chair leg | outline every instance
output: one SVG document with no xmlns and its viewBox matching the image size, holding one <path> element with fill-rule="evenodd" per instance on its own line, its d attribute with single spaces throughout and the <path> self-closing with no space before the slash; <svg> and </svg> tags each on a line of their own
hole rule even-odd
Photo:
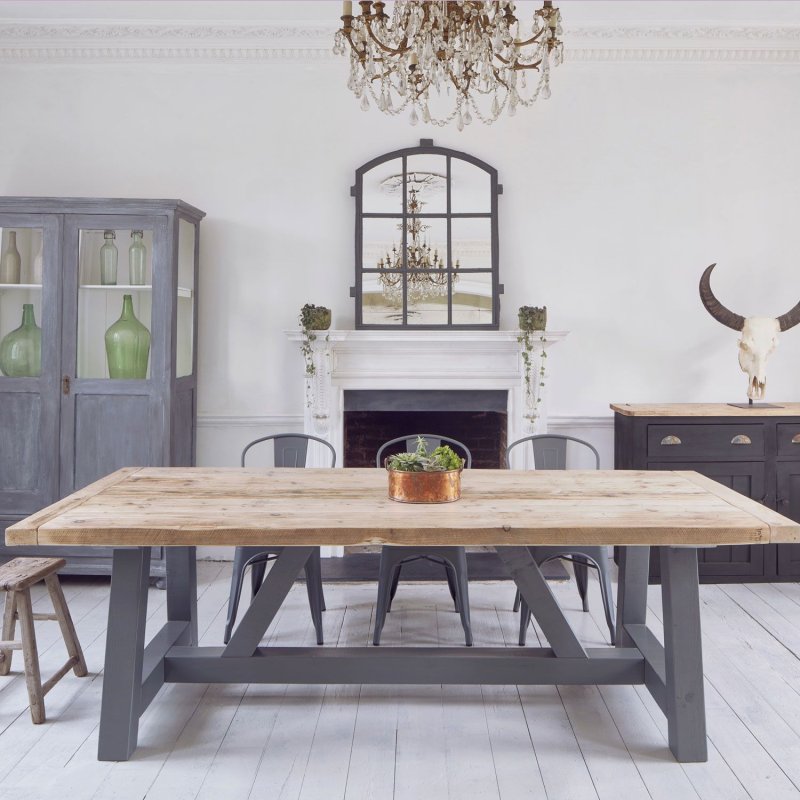
<svg viewBox="0 0 800 800">
<path fill-rule="evenodd" d="M 380 645 L 381 635 L 391 599 L 391 587 L 394 577 L 395 570 L 399 567 L 402 558 L 401 554 L 394 555 L 391 550 L 384 548 L 381 553 L 378 581 L 378 594 L 376 603 L 373 642 L 375 646 Z"/>
<path fill-rule="evenodd" d="M 607 557 L 600 560 L 598 564 L 598 573 L 603 601 L 605 615 L 610 634 L 610 644 L 616 645 L 616 634 L 615 619 L 616 615 L 615 608 L 612 583 L 609 571 L 608 559 Z"/>
<path fill-rule="evenodd" d="M 589 611 L 588 594 L 588 565 L 580 556 L 573 556 L 573 566 L 577 588 L 581 598 L 584 613 Z"/>
<path fill-rule="evenodd" d="M 83 677 L 88 674 L 86 663 L 64 595 L 59 579 L 54 573 L 46 577 L 45 581 L 68 654 L 73 662 L 73 671 L 76 676 Z"/>
<path fill-rule="evenodd" d="M 520 606 L 521 596 L 519 589 L 517 587 L 515 594 L 512 610 L 516 613 L 520 610 Z"/>
<path fill-rule="evenodd" d="M 462 626 L 464 630 L 466 646 L 472 646 L 473 642 L 473 637 L 471 629 L 468 581 L 468 574 L 466 552 L 463 548 L 461 548 L 453 564 L 457 593 L 457 608 L 461 617 Z"/>
<path fill-rule="evenodd" d="M 5 641 L 13 641 L 16 625 L 16 592 L 8 591 L 5 597 L 5 603 L 1 639 Z M 0 651 L 0 676 L 8 675 L 10 670 L 13 652 L 15 652 L 10 649 Z"/>
<path fill-rule="evenodd" d="M 250 576 L 251 582 L 251 597 L 255 597 L 263 582 L 266 571 L 267 560 L 252 563 Z"/>
<path fill-rule="evenodd" d="M 29 699 L 32 720 L 34 724 L 43 723 L 46 719 L 39 664 L 30 594 L 30 590 L 26 589 L 18 592 L 17 607 L 20 622 L 23 654 L 26 682 Z"/>
<path fill-rule="evenodd" d="M 526 642 L 527 632 L 531 617 L 530 610 L 525 600 L 521 598 L 520 609 L 519 638 L 519 646 L 525 646 Z"/>
<path fill-rule="evenodd" d="M 309 558 L 305 565 L 306 586 L 313 623 L 315 628 L 317 644 L 321 646 L 324 642 L 323 636 L 322 615 L 322 605 L 323 601 L 322 594 L 321 568 L 318 551 Z"/>
<path fill-rule="evenodd" d="M 387 609 L 387 613 L 391 612 L 394 599 L 397 592 L 402 566 L 402 561 L 395 566 L 392 574 L 390 594 Z"/>
<path fill-rule="evenodd" d="M 247 561 L 248 557 L 244 548 L 237 547 L 235 551 L 233 565 L 226 623 L 224 634 L 224 643 L 228 644 L 236 618 L 243 585 L 245 565 Z"/>
<path fill-rule="evenodd" d="M 445 561 L 444 566 L 445 568 L 449 592 L 454 603 L 455 611 L 458 612 L 458 599 L 456 575 L 454 569 Z"/>
</svg>

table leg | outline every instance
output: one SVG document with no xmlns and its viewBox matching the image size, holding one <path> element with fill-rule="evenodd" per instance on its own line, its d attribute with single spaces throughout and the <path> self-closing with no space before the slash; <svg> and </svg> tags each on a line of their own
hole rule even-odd
<svg viewBox="0 0 800 800">
<path fill-rule="evenodd" d="M 617 606 L 616 647 L 628 647 L 635 646 L 633 639 L 626 630 L 625 625 L 644 625 L 646 621 L 650 547 L 637 546 L 635 547 L 620 547 L 619 552 L 619 572 Z"/>
<path fill-rule="evenodd" d="M 198 645 L 196 547 L 167 547 L 166 552 L 167 582 L 167 616 L 169 621 L 188 621 L 189 625 L 186 631 L 174 644 L 179 645 Z"/>
<path fill-rule="evenodd" d="M 133 549 L 114 549 L 113 561 L 99 738 L 98 759 L 102 761 L 116 761 L 127 760 L 136 748 L 142 700 L 142 679 L 146 615 L 150 560 L 150 548 L 145 547 Z"/>
<path fill-rule="evenodd" d="M 707 762 L 707 752 L 700 613 L 697 551 L 693 548 L 661 547 L 660 561 L 661 565 L 666 689 L 665 694 L 669 747 L 679 762 Z"/>
</svg>

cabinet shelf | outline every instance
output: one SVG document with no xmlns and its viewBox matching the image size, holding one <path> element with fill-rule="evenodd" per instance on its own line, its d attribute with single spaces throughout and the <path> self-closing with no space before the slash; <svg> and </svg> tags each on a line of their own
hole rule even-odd
<svg viewBox="0 0 800 800">
<path fill-rule="evenodd" d="M 0 291 L 11 290 L 42 290 L 42 284 L 26 283 L 21 283 L 7 284 L 3 283 L 5 284 L 0 284 Z"/>
<path fill-rule="evenodd" d="M 96 291 L 115 291 L 134 292 L 139 291 L 152 292 L 152 285 L 141 285 L 119 284 L 110 285 L 96 284 L 84 284 L 79 287 L 81 290 Z M 189 288 L 179 286 L 177 291 L 178 297 L 185 298 L 191 298 L 193 295 L 193 290 Z"/>
</svg>

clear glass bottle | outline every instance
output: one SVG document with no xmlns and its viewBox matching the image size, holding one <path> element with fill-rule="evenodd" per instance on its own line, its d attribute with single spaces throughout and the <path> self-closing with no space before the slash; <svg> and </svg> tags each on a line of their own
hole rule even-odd
<svg viewBox="0 0 800 800">
<path fill-rule="evenodd" d="M 114 242 L 115 238 L 115 231 L 111 230 L 104 230 L 104 237 L 105 241 L 100 250 L 100 281 L 102 285 L 117 285 L 118 250 Z"/>
<path fill-rule="evenodd" d="M 9 231 L 6 246 L 0 258 L 0 283 L 5 284 L 16 284 L 20 283 L 21 271 L 21 259 L 20 254 L 17 248 L 16 237 L 16 231 Z"/>
<path fill-rule="evenodd" d="M 129 248 L 129 281 L 131 285 L 144 285 L 146 282 L 146 266 L 147 252 L 146 247 L 143 241 L 143 231 L 134 229 L 131 233 L 132 242 Z"/>
</svg>

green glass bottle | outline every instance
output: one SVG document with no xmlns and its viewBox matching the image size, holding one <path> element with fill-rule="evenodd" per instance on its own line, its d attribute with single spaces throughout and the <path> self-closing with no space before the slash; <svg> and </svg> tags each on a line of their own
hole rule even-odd
<svg viewBox="0 0 800 800">
<path fill-rule="evenodd" d="M 41 328 L 36 324 L 33 304 L 23 304 L 22 325 L 5 336 L 0 344 L 0 370 L 5 375 L 11 377 L 39 377 L 41 372 Z"/>
<path fill-rule="evenodd" d="M 126 294 L 123 298 L 123 309 L 119 320 L 109 327 L 105 335 L 105 344 L 110 377 L 114 379 L 146 379 L 150 346 L 150 331 L 135 317 L 132 301 L 132 295 Z"/>
</svg>

